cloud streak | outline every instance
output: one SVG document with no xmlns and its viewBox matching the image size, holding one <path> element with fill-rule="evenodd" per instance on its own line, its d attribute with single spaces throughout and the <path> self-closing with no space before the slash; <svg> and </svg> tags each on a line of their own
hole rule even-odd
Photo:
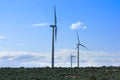
<svg viewBox="0 0 120 80">
<path fill-rule="evenodd" d="M 31 26 L 37 26 L 41 27 L 49 25 L 49 23 L 37 23 L 39 24 L 34 24 Z"/>
<path fill-rule="evenodd" d="M 8 51 L 0 51 L 0 63 L 1 63 L 0 67 L 22 67 L 20 66 L 27 67 L 42 67 L 51 66 L 51 53 L 44 53 L 28 52 L 24 52 Z M 87 51 L 80 51 L 80 66 L 84 67 L 91 66 L 120 66 L 120 54 L 115 54 L 114 52 L 114 54 L 106 52 L 100 51 L 94 51 L 96 52 L 92 51 L 91 52 Z M 70 67 L 70 56 L 71 54 L 75 56 L 77 56 L 77 52 L 75 50 L 69 49 L 60 49 L 62 50 L 55 51 L 55 67 Z M 74 60 L 73 66 L 76 67 L 76 65 L 77 60 L 75 57 Z"/>
<path fill-rule="evenodd" d="M 0 39 L 5 39 L 5 36 L 0 36 Z"/>
<path fill-rule="evenodd" d="M 83 23 L 78 21 L 79 22 L 73 23 L 70 27 L 70 29 L 74 30 L 78 29 L 82 29 L 83 30 L 87 28 Z"/>
</svg>

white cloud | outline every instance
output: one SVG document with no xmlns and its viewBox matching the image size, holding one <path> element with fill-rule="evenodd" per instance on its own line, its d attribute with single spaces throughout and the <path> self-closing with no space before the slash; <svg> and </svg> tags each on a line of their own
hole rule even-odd
<svg viewBox="0 0 120 80">
<path fill-rule="evenodd" d="M 85 30 L 83 29 L 87 29 L 87 26 L 84 26 L 82 29 Z"/>
<path fill-rule="evenodd" d="M 20 66 L 27 67 L 42 67 L 51 66 L 51 53 L 43 53 L 29 52 L 25 52 L 9 51 L 0 51 L 0 63 L 1 63 L 0 67 L 22 67 Z M 114 54 L 102 51 L 80 51 L 80 66 L 84 67 L 89 66 L 104 66 L 102 65 L 107 66 L 120 66 L 120 54 L 114 53 Z M 58 67 L 70 67 L 70 56 L 71 54 L 75 56 L 77 56 L 77 51 L 70 49 L 62 49 L 55 52 L 55 66 Z M 73 66 L 76 67 L 76 65 L 77 59 L 75 58 L 74 57 Z"/>
<path fill-rule="evenodd" d="M 6 37 L 4 36 L 0 36 L 0 39 L 4 39 Z"/>
<path fill-rule="evenodd" d="M 26 45 L 22 43 L 20 44 L 18 45 L 20 46 L 24 46 Z"/>
<path fill-rule="evenodd" d="M 40 23 L 38 24 L 34 24 L 31 26 L 40 26 L 41 27 L 49 25 L 48 23 Z"/>
<path fill-rule="evenodd" d="M 75 30 L 81 28 L 79 29 L 83 29 L 83 30 L 87 28 L 82 22 L 75 22 L 77 23 L 73 23 L 70 28 L 71 29 Z"/>
</svg>

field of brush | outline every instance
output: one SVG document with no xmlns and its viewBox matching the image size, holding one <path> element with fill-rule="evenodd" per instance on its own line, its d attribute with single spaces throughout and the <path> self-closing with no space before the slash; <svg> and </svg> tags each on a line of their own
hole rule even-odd
<svg viewBox="0 0 120 80">
<path fill-rule="evenodd" d="M 77 68 L 56 68 L 52 69 L 48 67 L 44 68 L 26 68 L 20 67 L 22 68 L 0 68 L 0 80 L 120 80 L 120 67 L 93 67 Z"/>
</svg>

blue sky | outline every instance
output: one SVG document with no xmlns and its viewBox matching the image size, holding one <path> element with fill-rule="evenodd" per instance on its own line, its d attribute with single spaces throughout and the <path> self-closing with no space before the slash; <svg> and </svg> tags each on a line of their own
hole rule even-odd
<svg viewBox="0 0 120 80">
<path fill-rule="evenodd" d="M 76 33 L 76 29 L 70 29 L 73 24 L 81 23 L 85 26 L 78 25 L 78 30 L 81 43 L 88 47 L 91 50 L 87 50 L 81 47 L 80 48 L 80 65 L 83 66 L 101 66 L 105 65 L 107 66 L 111 65 L 116 66 L 120 66 L 120 56 L 120 42 L 119 44 L 120 38 L 119 36 L 120 32 L 120 5 L 120 1 L 118 0 L 70 0 L 35 0 L 1 0 L 0 3 L 0 58 L 0 66 L 18 67 L 22 66 L 29 67 L 35 67 L 50 66 L 51 56 L 51 29 L 49 25 L 54 23 L 54 19 L 53 8 L 55 4 L 56 6 L 57 16 L 58 34 L 58 38 L 56 43 L 55 44 L 56 62 L 55 66 L 70 66 L 69 58 L 71 54 L 76 55 L 76 51 L 75 49 L 77 41 Z M 76 66 L 76 60 L 73 65 Z M 85 29 L 82 28 L 85 27 Z M 66 62 L 66 64 L 63 63 Z"/>
</svg>

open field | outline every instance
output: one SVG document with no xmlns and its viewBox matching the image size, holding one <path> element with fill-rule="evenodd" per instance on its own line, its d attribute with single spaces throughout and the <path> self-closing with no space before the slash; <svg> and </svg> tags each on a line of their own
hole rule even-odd
<svg viewBox="0 0 120 80">
<path fill-rule="evenodd" d="M 56 68 L 52 69 L 48 67 L 44 68 L 26 68 L 20 67 L 22 68 L 0 68 L 0 80 L 120 80 L 120 67 L 94 67 L 78 68 Z"/>
</svg>

